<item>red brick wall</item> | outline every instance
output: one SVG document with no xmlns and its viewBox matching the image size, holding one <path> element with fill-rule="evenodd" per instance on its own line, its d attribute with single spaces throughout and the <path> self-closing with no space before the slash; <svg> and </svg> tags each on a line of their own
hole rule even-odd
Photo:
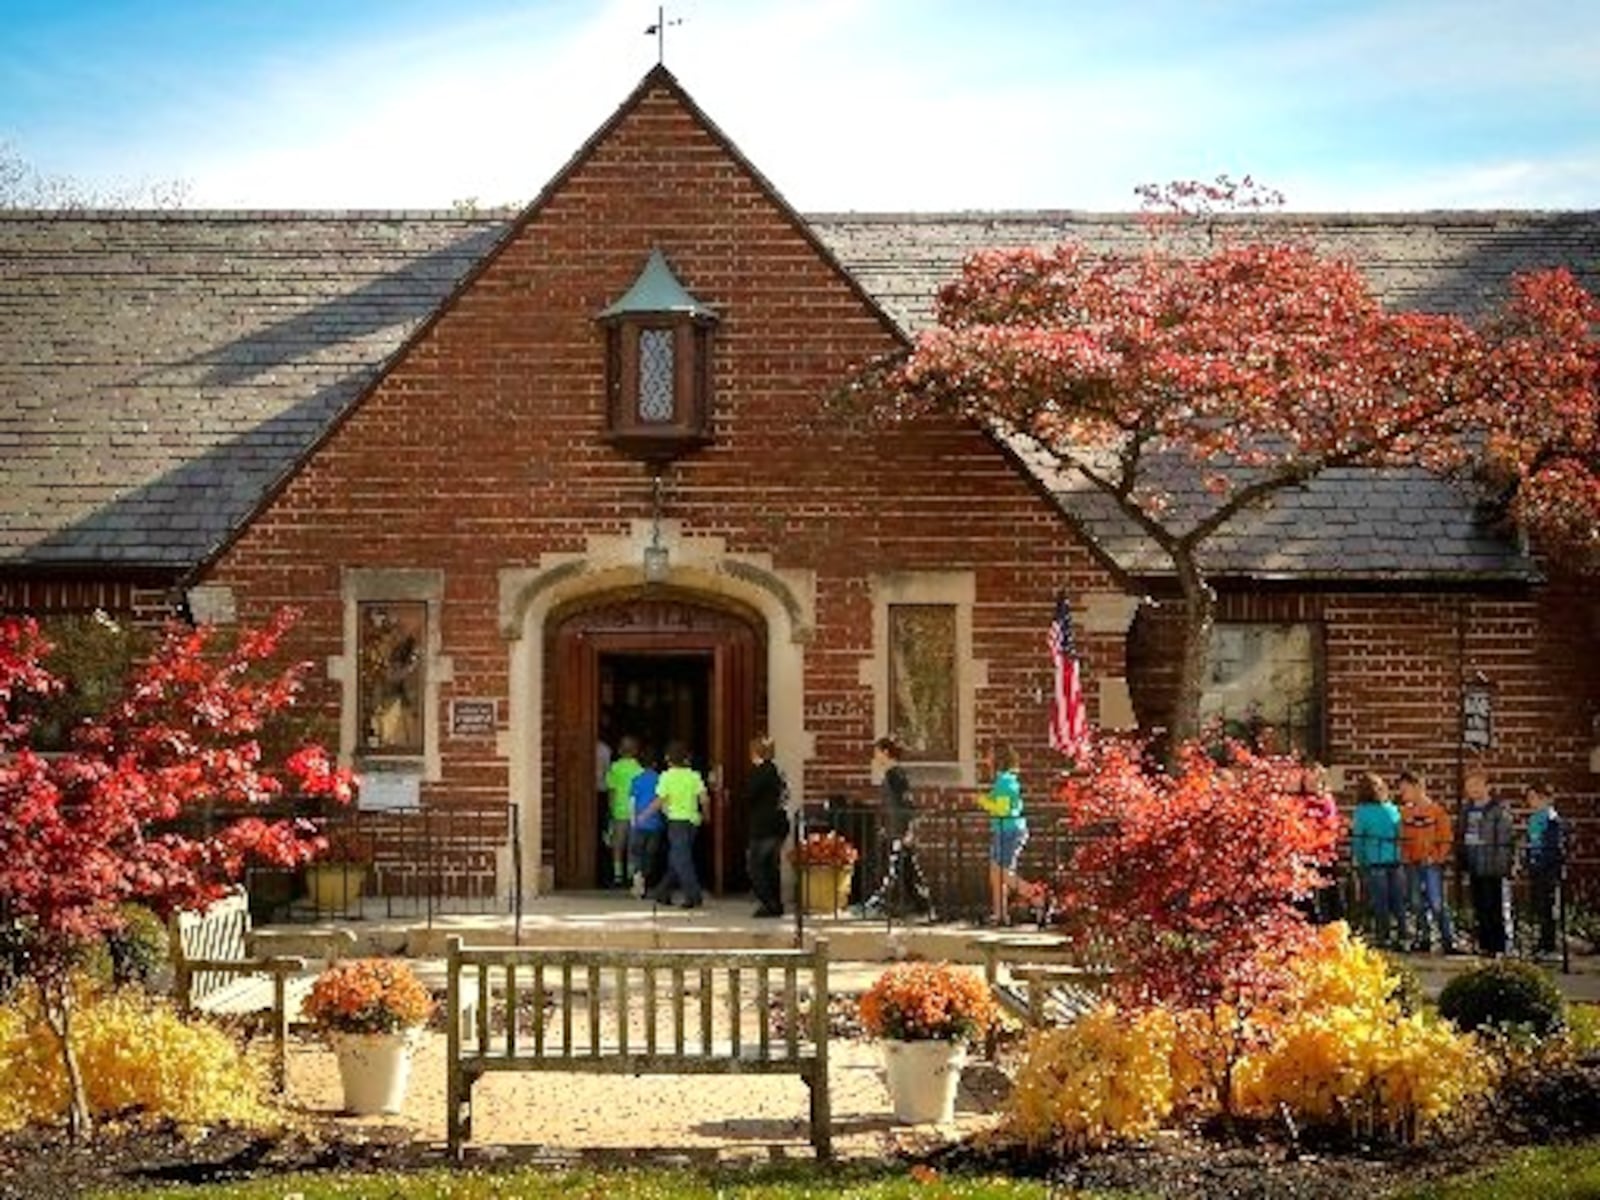
<svg viewBox="0 0 1600 1200">
<path fill-rule="evenodd" d="M 1371 769 L 1390 777 L 1405 767 L 1424 770 L 1436 797 L 1451 805 L 1459 795 L 1461 688 L 1481 675 L 1494 691 L 1494 746 L 1483 758 L 1493 788 L 1521 804 L 1521 791 L 1531 780 L 1545 780 L 1554 790 L 1558 808 L 1576 826 L 1575 855 L 1588 882 L 1600 876 L 1600 778 L 1587 769 L 1590 750 L 1600 738 L 1593 725 L 1600 711 L 1600 600 L 1580 581 L 1558 580 L 1545 587 L 1496 595 L 1438 592 L 1222 593 L 1219 621 L 1319 622 L 1324 633 L 1327 759 L 1354 772 Z M 1141 720 L 1158 723 L 1175 690 L 1180 608 L 1174 604 L 1142 619 L 1151 623 L 1133 666 Z"/>
<path fill-rule="evenodd" d="M 651 510 L 647 473 L 603 440 L 603 342 L 593 316 L 625 290 L 658 244 L 688 289 L 722 313 L 715 349 L 715 444 L 679 464 L 668 483 L 667 512 L 691 536 L 722 536 L 733 554 L 770 554 L 777 565 L 816 571 L 816 638 L 806 649 L 806 727 L 816 735 L 817 757 L 807 767 L 810 794 L 864 793 L 873 706 L 857 664 L 873 652 L 870 571 L 976 569 L 975 653 L 991 666 L 977 714 L 979 739 L 1003 731 L 1044 771 L 1045 629 L 1056 587 L 1103 590 L 1116 586 L 1071 535 L 1065 522 L 982 434 L 954 421 L 878 430 L 848 428 L 822 411 L 823 402 L 856 365 L 895 346 L 892 334 L 737 161 L 667 90 L 649 92 L 573 170 L 508 246 L 300 471 L 224 556 L 206 581 L 235 587 L 242 618 L 256 619 L 283 602 L 305 608 L 298 648 L 316 658 L 341 653 L 340 568 L 430 567 L 444 570 L 443 652 L 454 659 L 455 679 L 442 696 L 508 696 L 508 646 L 496 629 L 499 570 L 535 565 L 542 553 L 581 551 L 587 536 L 621 534 Z M 486 742 L 442 741 L 445 780 L 429 801 L 504 800 L 507 767 Z M 1121 670 L 1121 641 L 1083 638 L 1089 670 Z"/>
</svg>

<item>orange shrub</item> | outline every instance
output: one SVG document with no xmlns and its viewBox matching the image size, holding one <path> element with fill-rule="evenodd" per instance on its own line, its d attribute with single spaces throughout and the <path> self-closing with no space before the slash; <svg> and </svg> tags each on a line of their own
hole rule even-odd
<svg viewBox="0 0 1600 1200">
<path fill-rule="evenodd" d="M 998 1015 L 987 985 L 978 974 L 942 963 L 900 963 L 886 970 L 860 999 L 860 1018 L 870 1036 L 901 1040 L 972 1040 L 982 1035 Z"/>
<path fill-rule="evenodd" d="M 816 866 L 851 867 L 859 857 L 857 849 L 841 835 L 835 832 L 808 834 L 790 854 L 797 866 L 804 867 Z"/>
<path fill-rule="evenodd" d="M 363 1033 L 390 1033 L 424 1024 L 433 1013 L 433 1001 L 408 964 L 401 960 L 365 959 L 333 964 L 316 979 L 303 1008 L 307 1020 L 324 1032 Z"/>
</svg>

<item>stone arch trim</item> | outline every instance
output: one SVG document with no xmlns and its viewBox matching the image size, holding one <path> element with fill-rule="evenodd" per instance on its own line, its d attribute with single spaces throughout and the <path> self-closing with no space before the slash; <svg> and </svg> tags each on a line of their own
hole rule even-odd
<svg viewBox="0 0 1600 1200">
<path fill-rule="evenodd" d="M 543 781 L 546 756 L 542 716 L 547 686 L 546 627 L 551 618 L 610 595 L 644 589 L 643 550 L 651 538 L 648 522 L 636 522 L 629 534 L 619 538 L 591 538 L 582 553 L 543 556 L 536 567 L 508 568 L 500 571 L 499 622 L 509 653 L 508 727 L 499 748 L 508 761 L 511 802 L 516 806 L 526 858 L 525 885 L 535 894 L 549 889 L 544 863 L 545 842 Z M 804 726 L 804 655 L 815 625 L 815 577 L 811 571 L 776 568 L 766 556 L 730 555 L 721 538 L 685 538 L 675 522 L 662 522 L 662 540 L 670 552 L 666 589 L 688 600 L 725 601 L 752 611 L 765 622 L 767 635 L 767 683 L 769 731 L 777 744 L 777 759 L 797 796 L 804 794 L 805 765 L 814 753 L 814 735 Z"/>
</svg>

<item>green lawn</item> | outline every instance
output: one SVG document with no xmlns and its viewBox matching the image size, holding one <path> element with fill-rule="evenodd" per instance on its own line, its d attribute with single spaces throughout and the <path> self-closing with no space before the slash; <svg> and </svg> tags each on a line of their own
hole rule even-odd
<svg viewBox="0 0 1600 1200">
<path fill-rule="evenodd" d="M 1404 1192 L 1395 1200 L 1595 1200 L 1600 1197 L 1600 1142 L 1588 1142 L 1574 1146 L 1541 1147 L 1517 1152 L 1493 1169 Z"/>
<path fill-rule="evenodd" d="M 1132 1193 L 1053 1193 L 1040 1181 L 964 1175 L 913 1175 L 902 1166 L 851 1165 L 822 1170 L 807 1162 L 778 1166 L 701 1172 L 665 1169 L 568 1169 L 527 1167 L 503 1171 L 474 1169 L 374 1174 L 333 1173 L 274 1177 L 243 1183 L 191 1188 L 175 1187 L 95 1193 L 91 1200 L 317 1200 L 327 1197 L 348 1197 L 369 1200 L 614 1200 L 796 1200 L 838 1197 L 884 1200 L 1150 1200 Z M 1391 1194 L 1389 1200 L 1600 1200 L 1600 1141 L 1573 1146 L 1539 1148 L 1517 1152 L 1493 1169 Z"/>
<path fill-rule="evenodd" d="M 777 1167 L 707 1172 L 661 1169 L 625 1170 L 530 1168 L 502 1171 L 436 1169 L 424 1172 L 366 1175 L 335 1173 L 277 1177 L 235 1184 L 94 1193 L 94 1200 L 292 1200 L 320 1200 L 324 1197 L 359 1197 L 363 1200 L 566 1200 L 573 1197 L 612 1200 L 795 1200 L 802 1198 L 858 1197 L 869 1200 L 1058 1200 L 1041 1181 L 972 1176 L 913 1177 L 905 1167 L 839 1166 L 822 1171 L 808 1162 Z M 1098 1200 L 1085 1192 L 1082 1200 Z"/>
</svg>

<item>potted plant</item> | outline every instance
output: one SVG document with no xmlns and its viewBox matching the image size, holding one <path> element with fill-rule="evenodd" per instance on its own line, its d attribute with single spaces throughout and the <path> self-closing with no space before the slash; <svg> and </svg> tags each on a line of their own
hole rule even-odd
<svg viewBox="0 0 1600 1200">
<path fill-rule="evenodd" d="M 325 1035 L 337 1055 L 347 1111 L 361 1115 L 398 1112 L 403 1102 L 412 1057 L 435 1004 L 407 962 L 396 959 L 361 959 L 331 964 L 314 982 L 302 1011 L 314 1028 Z"/>
<path fill-rule="evenodd" d="M 883 1041 L 887 1081 L 896 1119 L 908 1124 L 953 1121 L 956 1092 L 969 1043 L 981 1037 L 997 1017 L 995 1002 L 985 981 L 977 973 L 942 963 L 906 962 L 889 967 L 860 998 L 860 1018 L 867 1033 Z"/>
<path fill-rule="evenodd" d="M 341 825 L 328 828 L 323 835 L 325 847 L 305 868 L 308 894 L 318 912 L 347 912 L 353 905 L 358 907 L 364 893 L 366 874 L 373 858 L 370 839 L 361 835 L 356 828 Z"/>
<path fill-rule="evenodd" d="M 848 906 L 854 866 L 859 857 L 857 849 L 840 834 L 831 831 L 809 834 L 793 848 L 792 857 L 800 875 L 802 909 L 808 913 L 835 913 Z"/>
</svg>

